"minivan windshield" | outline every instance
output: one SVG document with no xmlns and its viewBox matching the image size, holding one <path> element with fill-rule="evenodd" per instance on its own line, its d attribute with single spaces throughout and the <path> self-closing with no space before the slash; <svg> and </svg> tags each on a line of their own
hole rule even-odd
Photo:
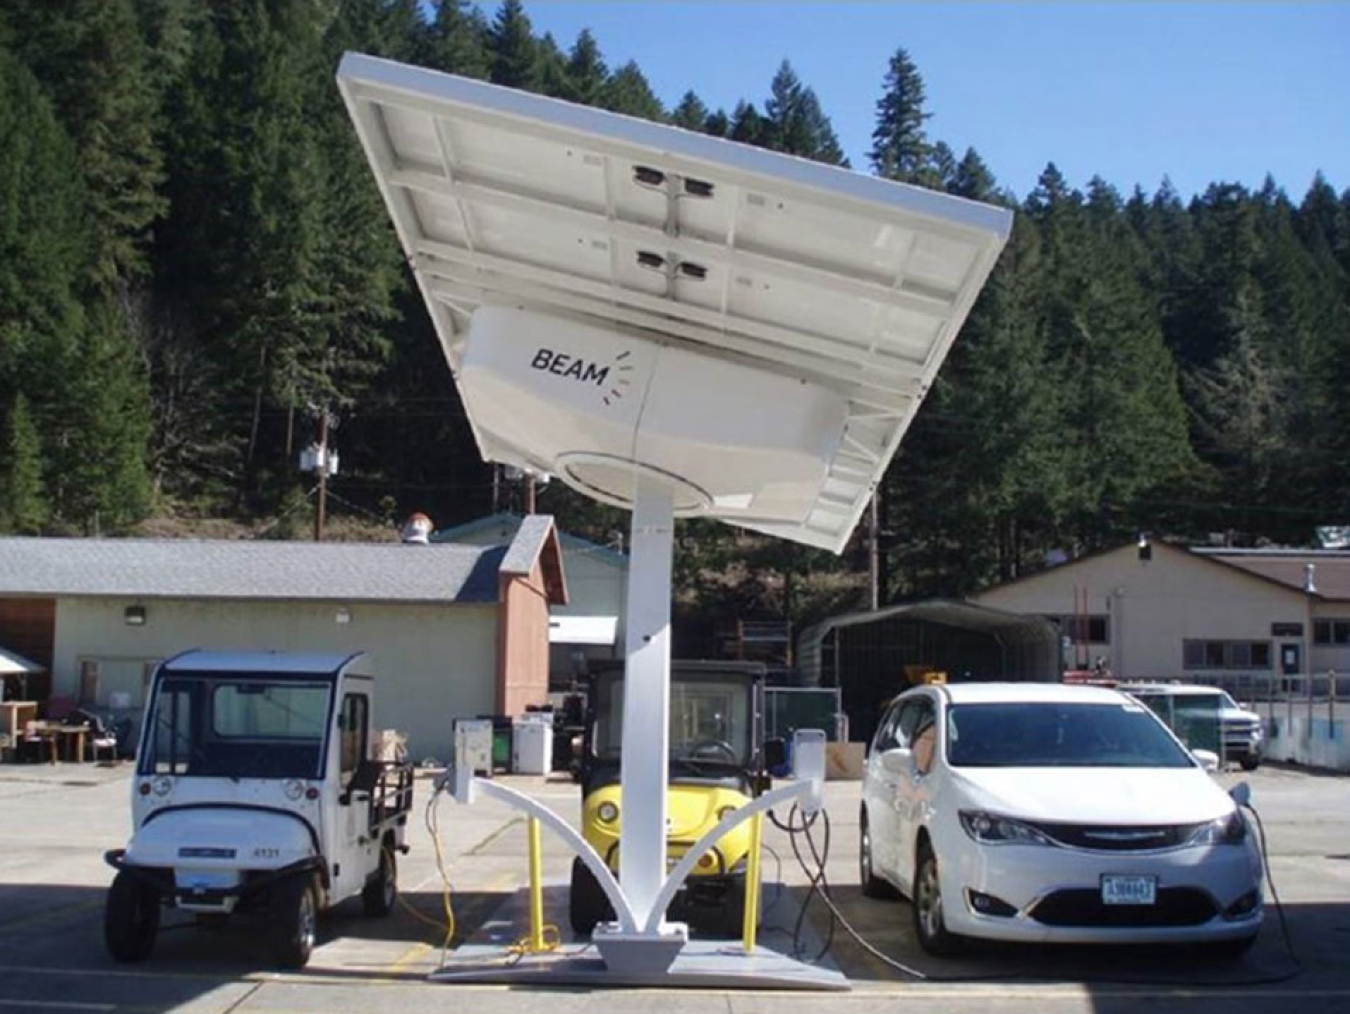
<svg viewBox="0 0 1350 1014">
<path fill-rule="evenodd" d="M 212 673 L 208 676 L 170 675 L 163 678 L 156 689 L 145 749 L 139 763 L 140 773 L 206 777 L 321 778 L 322 755 L 332 687 L 330 682 Z"/>
<path fill-rule="evenodd" d="M 1147 710 L 1137 703 L 1000 702 L 955 704 L 947 712 L 947 760 L 953 767 L 1088 767 L 1187 768 L 1196 764 Z"/>
</svg>

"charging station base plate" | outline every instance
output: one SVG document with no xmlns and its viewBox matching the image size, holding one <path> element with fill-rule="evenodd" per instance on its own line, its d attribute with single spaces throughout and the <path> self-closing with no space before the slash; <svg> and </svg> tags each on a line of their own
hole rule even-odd
<svg viewBox="0 0 1350 1014">
<path fill-rule="evenodd" d="M 572 942 L 551 953 L 503 960 L 501 946 L 467 944 L 456 949 L 453 959 L 428 977 L 433 982 L 524 984 L 559 986 L 692 988 L 711 989 L 764 989 L 817 991 L 848 991 L 852 987 L 840 971 L 804 963 L 761 945 L 747 955 L 736 941 L 690 940 L 667 970 L 648 973 L 610 970 L 592 946 Z"/>
</svg>

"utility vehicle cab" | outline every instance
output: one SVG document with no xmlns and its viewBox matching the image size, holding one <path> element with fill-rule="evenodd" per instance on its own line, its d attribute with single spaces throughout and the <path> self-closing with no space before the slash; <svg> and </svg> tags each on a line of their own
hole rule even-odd
<svg viewBox="0 0 1350 1014">
<path fill-rule="evenodd" d="M 104 938 L 114 958 L 131 962 L 149 957 L 158 928 L 161 906 L 173 907 L 216 922 L 237 913 L 262 916 L 275 962 L 286 968 L 305 965 L 314 944 L 317 912 L 359 893 L 367 915 L 386 915 L 397 897 L 395 851 L 405 851 L 404 832 L 412 794 L 411 768 L 370 759 L 375 680 L 359 655 L 191 651 L 163 662 L 151 683 L 132 788 L 133 837 L 126 848 L 107 853 L 106 860 L 118 870 L 108 894 Z"/>
<path fill-rule="evenodd" d="M 765 770 L 761 703 L 765 668 L 759 663 L 673 661 L 671 670 L 667 818 L 667 866 L 673 865 L 718 820 L 764 790 L 770 782 Z M 588 842 L 617 873 L 621 822 L 620 752 L 624 690 L 622 665 L 594 673 L 589 686 L 587 723 L 581 749 L 582 832 Z M 750 825 L 742 823 L 722 838 L 701 858 L 670 908 L 671 917 L 718 936 L 740 936 L 745 892 L 745 870 L 750 841 Z M 577 934 L 589 934 L 598 923 L 614 918 L 612 909 L 591 872 L 579 858 L 573 861 L 570 897 L 570 921 Z"/>
</svg>

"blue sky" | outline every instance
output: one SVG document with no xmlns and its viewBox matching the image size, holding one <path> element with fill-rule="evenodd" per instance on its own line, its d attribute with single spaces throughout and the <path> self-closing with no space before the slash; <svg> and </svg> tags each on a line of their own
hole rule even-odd
<svg viewBox="0 0 1350 1014">
<path fill-rule="evenodd" d="M 1258 187 L 1268 171 L 1298 200 L 1319 167 L 1338 191 L 1350 187 L 1350 4 L 1089 4 L 728 2 L 572 2 L 525 0 L 537 34 L 549 30 L 566 50 L 582 27 L 591 27 L 611 67 L 634 58 L 668 108 L 690 87 L 711 107 L 731 107 L 742 96 L 762 105 L 772 74 L 785 56 L 819 96 L 854 167 L 866 169 L 875 106 L 890 55 L 898 45 L 907 48 L 926 82 L 930 139 L 943 139 L 959 152 L 973 144 L 1005 186 L 1024 196 L 1049 159 L 1078 187 L 1097 172 L 1126 194 L 1138 182 L 1151 192 L 1167 173 L 1184 196 L 1220 179 Z M 490 15 L 497 3 L 479 1 Z"/>
</svg>

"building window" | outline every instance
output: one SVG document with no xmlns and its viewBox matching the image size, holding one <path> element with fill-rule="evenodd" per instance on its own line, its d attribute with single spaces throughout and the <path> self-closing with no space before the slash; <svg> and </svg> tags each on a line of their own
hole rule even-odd
<svg viewBox="0 0 1350 1014">
<path fill-rule="evenodd" d="M 1313 625 L 1314 635 L 1314 645 L 1343 645 L 1350 644 L 1350 619 L 1322 619 L 1314 621 Z"/>
<path fill-rule="evenodd" d="M 1065 615 L 1049 614 L 1044 618 L 1057 625 L 1063 637 L 1074 643 L 1109 644 L 1109 617 L 1104 614 L 1076 615 Z"/>
<path fill-rule="evenodd" d="M 1263 641 L 1214 640 L 1187 640 L 1183 641 L 1183 667 L 1188 670 L 1217 669 L 1267 670 L 1271 667 L 1271 642 Z"/>
</svg>

